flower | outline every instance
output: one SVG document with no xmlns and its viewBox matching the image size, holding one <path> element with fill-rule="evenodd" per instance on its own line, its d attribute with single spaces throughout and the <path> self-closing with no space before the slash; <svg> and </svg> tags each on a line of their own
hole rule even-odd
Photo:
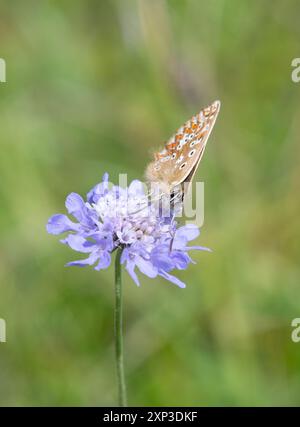
<svg viewBox="0 0 300 427">
<path fill-rule="evenodd" d="M 189 250 L 209 250 L 200 246 L 188 246 L 188 243 L 198 237 L 200 231 L 193 223 L 178 228 L 174 216 L 162 216 L 155 205 L 149 202 L 141 182 L 137 180 L 133 181 L 128 188 L 122 188 L 118 186 L 109 187 L 108 174 L 104 174 L 102 182 L 95 186 L 87 195 L 86 203 L 79 194 L 72 193 L 67 196 L 65 204 L 67 211 L 77 222 L 72 221 L 68 216 L 61 214 L 52 215 L 47 224 L 48 233 L 56 235 L 63 233 L 69 233 L 61 242 L 76 251 L 87 254 L 87 258 L 70 262 L 66 266 L 79 266 L 94 265 L 95 270 L 107 269 L 111 262 L 111 254 L 118 248 L 122 249 L 121 261 L 136 284 L 139 285 L 139 280 L 136 272 L 136 268 L 142 273 L 151 278 L 161 276 L 180 287 L 184 288 L 185 284 L 174 276 L 169 273 L 176 269 L 181 270 L 186 269 L 189 264 L 193 262 L 189 255 Z"/>
</svg>

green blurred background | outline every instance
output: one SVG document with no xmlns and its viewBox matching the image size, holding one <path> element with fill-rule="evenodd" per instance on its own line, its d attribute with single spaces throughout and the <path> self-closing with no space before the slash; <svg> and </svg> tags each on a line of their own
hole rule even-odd
<svg viewBox="0 0 300 427">
<path fill-rule="evenodd" d="M 198 243 L 211 247 L 215 252 L 195 254 L 197 264 L 177 275 L 188 284 L 184 291 L 162 279 L 152 280 L 142 277 L 140 289 L 124 273 L 125 341 L 129 404 L 137 405 L 300 405 L 300 345 L 291 341 L 291 320 L 300 316 L 299 183 L 300 85 L 291 81 L 291 60 L 300 56 L 299 1 L 178 0 L 52 1 L 1 2 L 0 55 L 7 62 L 7 83 L 0 83 L 0 228 L 0 316 L 7 322 L 7 343 L 0 344 L 0 405 L 115 405 L 116 389 L 113 340 L 113 267 L 103 273 L 88 269 L 65 268 L 63 264 L 79 257 L 44 230 L 49 215 L 64 211 L 64 199 L 72 190 L 84 195 L 108 171 L 113 182 L 120 172 L 141 180 L 152 150 L 164 141 L 190 116 L 215 99 L 222 100 L 222 108 L 196 179 L 205 181 L 205 223 Z"/>
</svg>

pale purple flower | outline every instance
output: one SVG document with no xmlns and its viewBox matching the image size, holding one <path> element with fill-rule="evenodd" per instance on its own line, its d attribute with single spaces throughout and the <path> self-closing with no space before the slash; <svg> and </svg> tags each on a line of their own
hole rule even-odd
<svg viewBox="0 0 300 427">
<path fill-rule="evenodd" d="M 86 203 L 79 194 L 72 193 L 67 197 L 65 205 L 68 212 L 77 222 L 70 220 L 66 215 L 56 214 L 49 219 L 47 226 L 47 231 L 52 234 L 69 233 L 60 241 L 76 251 L 87 254 L 87 258 L 75 261 L 69 262 L 67 266 L 80 266 L 93 265 L 96 270 L 107 269 L 111 262 L 111 254 L 118 248 L 122 249 L 121 262 L 137 285 L 140 285 L 136 270 L 151 278 L 161 276 L 180 287 L 184 288 L 185 284 L 169 273 L 176 269 L 181 270 L 186 269 L 189 264 L 193 262 L 189 255 L 189 250 L 208 250 L 207 248 L 196 246 L 188 246 L 189 242 L 197 238 L 200 232 L 197 226 L 190 224 L 178 228 L 174 217 L 164 217 L 158 214 L 157 209 L 154 204 L 150 204 L 140 181 L 135 180 L 125 189 L 118 186 L 109 187 L 108 174 L 105 174 L 102 182 L 94 187 L 87 195 Z"/>
</svg>

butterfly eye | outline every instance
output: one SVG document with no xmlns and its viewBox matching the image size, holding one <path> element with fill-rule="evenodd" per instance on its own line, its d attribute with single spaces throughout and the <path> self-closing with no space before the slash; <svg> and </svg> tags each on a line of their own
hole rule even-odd
<svg viewBox="0 0 300 427">
<path fill-rule="evenodd" d="M 195 150 L 193 150 L 189 152 L 189 157 L 191 157 L 195 154 Z"/>
<path fill-rule="evenodd" d="M 180 170 L 184 168 L 186 165 L 186 163 L 184 163 L 180 166 Z"/>
</svg>

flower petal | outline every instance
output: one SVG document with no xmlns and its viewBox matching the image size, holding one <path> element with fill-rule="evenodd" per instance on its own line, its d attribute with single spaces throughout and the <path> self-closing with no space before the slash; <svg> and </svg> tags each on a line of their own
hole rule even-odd
<svg viewBox="0 0 300 427">
<path fill-rule="evenodd" d="M 158 269 L 150 262 L 139 256 L 136 259 L 136 264 L 140 271 L 147 276 L 151 278 L 153 278 L 157 277 L 158 271 Z"/>
<path fill-rule="evenodd" d="M 109 267 L 111 262 L 111 257 L 110 253 L 106 252 L 107 251 L 102 251 L 100 255 L 99 263 L 97 265 L 94 269 L 99 271 L 100 270 L 105 269 Z"/>
<path fill-rule="evenodd" d="M 151 255 L 151 260 L 154 266 L 161 270 L 169 271 L 170 270 L 174 267 L 174 264 L 170 256 L 170 246 L 168 245 L 158 245 L 152 250 Z"/>
<path fill-rule="evenodd" d="M 186 252 L 187 251 L 192 250 L 200 250 L 209 252 L 213 252 L 210 248 L 199 246 L 190 246 L 185 247 Z"/>
<path fill-rule="evenodd" d="M 72 193 L 67 196 L 65 204 L 66 208 L 67 209 L 69 214 L 73 215 L 78 221 L 81 221 L 85 215 L 84 213 L 85 205 L 85 204 L 82 198 L 79 194 L 75 193 Z"/>
<path fill-rule="evenodd" d="M 198 227 L 194 224 L 186 224 L 186 225 L 179 228 L 176 232 L 175 239 L 178 238 L 184 237 L 187 241 L 190 241 L 195 239 L 199 236 L 200 232 Z"/>
<path fill-rule="evenodd" d="M 96 262 L 99 257 L 99 255 L 96 250 L 95 252 L 92 252 L 90 256 L 87 258 L 82 260 L 78 260 L 67 263 L 66 266 L 76 266 L 83 267 L 88 265 L 92 265 Z"/>
<path fill-rule="evenodd" d="M 136 284 L 138 286 L 140 286 L 140 283 L 138 278 L 135 272 L 135 263 L 132 261 L 127 261 L 126 265 L 126 269 L 129 274 Z"/>
<path fill-rule="evenodd" d="M 87 240 L 83 237 L 79 235 L 74 234 L 70 234 L 61 242 L 66 244 L 72 249 L 79 252 L 86 253 L 92 252 L 96 245 L 94 243 Z"/>
<path fill-rule="evenodd" d="M 185 288 L 186 287 L 185 283 L 184 283 L 174 276 L 171 275 L 164 271 L 160 271 L 159 274 L 160 275 L 169 281 L 173 283 L 179 287 L 181 288 Z"/>
<path fill-rule="evenodd" d="M 73 222 L 65 215 L 60 214 L 56 214 L 51 217 L 48 221 L 46 228 L 48 233 L 56 235 L 69 231 L 78 231 L 80 225 Z"/>
<path fill-rule="evenodd" d="M 125 229 L 124 231 L 117 231 L 117 236 L 122 244 L 131 244 L 135 242 L 136 240 L 136 233 L 133 229 L 129 230 Z"/>
<path fill-rule="evenodd" d="M 108 185 L 109 177 L 108 173 L 106 173 L 103 175 L 102 182 L 93 187 L 91 191 L 87 194 L 87 201 L 90 203 L 97 203 L 100 198 L 108 191 Z"/>
<path fill-rule="evenodd" d="M 174 268 L 176 268 L 180 270 L 182 270 L 186 269 L 188 265 L 191 261 L 189 255 L 183 252 L 175 251 L 176 252 L 172 252 L 171 257 L 174 264 Z"/>
</svg>

